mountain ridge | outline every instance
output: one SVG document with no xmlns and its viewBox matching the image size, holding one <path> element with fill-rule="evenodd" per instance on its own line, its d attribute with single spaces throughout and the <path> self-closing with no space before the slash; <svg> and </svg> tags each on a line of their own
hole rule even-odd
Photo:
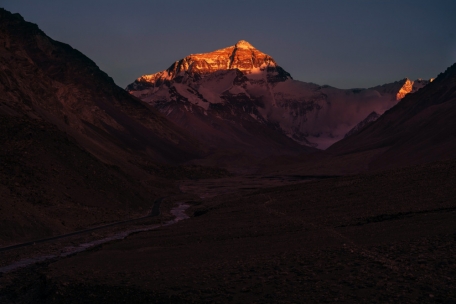
<svg viewBox="0 0 456 304">
<path fill-rule="evenodd" d="M 186 116 L 196 112 L 201 112 L 210 119 L 216 119 L 222 111 L 224 119 L 241 126 L 244 121 L 256 122 L 261 127 L 271 128 L 302 145 L 324 149 L 343 137 L 346 133 L 373 111 L 381 114 L 394 105 L 406 94 L 419 89 L 418 85 L 425 85 L 427 81 L 413 82 L 407 79 L 367 89 L 350 89 L 346 90 L 293 80 L 290 74 L 277 64 L 272 57 L 256 49 L 247 42 L 241 42 L 249 46 L 238 51 L 236 45 L 210 52 L 190 55 L 176 62 L 168 69 L 154 74 L 144 75 L 138 78 L 126 88 L 128 92 L 153 106 L 177 124 L 187 128 L 189 123 L 181 122 L 176 116 L 169 117 L 173 111 L 184 112 Z M 204 135 L 195 135 L 205 143 Z M 233 67 L 229 62 L 238 62 Z M 236 112 L 235 116 L 228 114 Z"/>
</svg>

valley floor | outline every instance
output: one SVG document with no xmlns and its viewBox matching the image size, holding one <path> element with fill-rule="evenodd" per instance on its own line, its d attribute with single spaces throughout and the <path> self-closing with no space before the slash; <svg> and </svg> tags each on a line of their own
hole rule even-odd
<svg viewBox="0 0 456 304">
<path fill-rule="evenodd" d="M 450 303 L 456 299 L 456 187 L 456 161 L 445 161 L 427 165 L 359 175 L 300 181 L 294 180 L 283 186 L 273 187 L 273 182 L 264 187 L 252 181 L 261 179 L 250 177 L 234 177 L 231 183 L 226 179 L 182 183 L 180 188 L 192 193 L 214 191 L 201 200 L 193 200 L 189 213 L 192 217 L 175 225 L 133 235 L 124 240 L 105 244 L 79 254 L 29 267 L 0 277 L 0 302 L 10 302 L 77 303 L 85 302 L 134 303 L 187 303 L 191 302 L 274 303 L 318 302 L 421 303 L 433 302 Z M 219 196 L 215 188 L 224 193 Z M 236 191 L 236 183 L 241 191 Z"/>
</svg>

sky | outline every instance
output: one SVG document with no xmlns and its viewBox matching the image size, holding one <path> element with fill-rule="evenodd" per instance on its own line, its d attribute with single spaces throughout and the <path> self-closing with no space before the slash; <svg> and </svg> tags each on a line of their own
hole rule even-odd
<svg viewBox="0 0 456 304">
<path fill-rule="evenodd" d="M 365 88 L 396 81 L 407 77 L 411 79 L 435 77 L 456 61 L 456 0 L 313 0 L 284 0 L 280 1 L 260 0 L 232 0 L 228 1 L 210 0 L 160 0 L 89 0 L 70 1 L 56 0 L 0 0 L 0 6 L 14 13 L 20 13 L 27 21 L 35 23 L 51 38 L 69 44 L 96 62 L 101 69 L 110 75 L 119 86 L 124 87 L 142 75 L 155 73 L 166 69 L 174 62 L 190 54 L 207 52 L 233 45 L 241 39 L 246 40 L 261 51 L 268 54 L 296 80 L 343 88 Z"/>
</svg>

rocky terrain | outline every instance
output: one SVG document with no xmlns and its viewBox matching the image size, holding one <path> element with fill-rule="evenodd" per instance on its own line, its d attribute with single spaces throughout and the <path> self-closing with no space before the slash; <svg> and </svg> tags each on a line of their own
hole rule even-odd
<svg viewBox="0 0 456 304">
<path fill-rule="evenodd" d="M 381 114 L 394 105 L 407 94 L 415 92 L 426 85 L 430 81 L 420 80 L 412 81 L 407 78 L 396 82 L 368 89 L 343 90 L 328 86 L 322 86 L 295 80 L 268 55 L 260 51 L 243 39 L 233 46 L 207 53 L 190 55 L 174 63 L 166 70 L 154 74 L 141 76 L 126 88 L 128 92 L 155 107 L 173 122 L 189 130 L 204 143 L 226 149 L 240 148 L 259 153 L 277 154 L 278 148 L 283 153 L 284 149 L 296 148 L 279 136 L 285 135 L 301 145 L 323 149 L 343 138 L 345 134 L 373 111 Z M 273 133 L 274 140 L 270 141 Z"/>
</svg>

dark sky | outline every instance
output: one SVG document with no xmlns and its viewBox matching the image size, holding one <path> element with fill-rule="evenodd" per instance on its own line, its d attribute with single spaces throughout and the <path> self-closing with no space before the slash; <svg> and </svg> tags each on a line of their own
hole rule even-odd
<svg viewBox="0 0 456 304">
<path fill-rule="evenodd" d="M 26 20 L 37 24 L 50 38 L 67 43 L 90 57 L 123 88 L 141 75 L 154 73 L 168 68 L 173 62 L 193 53 L 207 52 L 233 45 L 243 38 L 260 50 L 270 55 L 297 80 L 330 85 L 341 88 L 368 87 L 395 81 L 407 77 L 413 79 L 434 77 L 456 61 L 456 1 L 452 0 L 385 0 L 381 0 L 247 1 L 163 0 L 159 1 L 131 0 L 127 1 L 113 0 L 70 1 L 56 0 L 0 0 L 0 6 L 10 11 L 20 13 Z"/>
</svg>

